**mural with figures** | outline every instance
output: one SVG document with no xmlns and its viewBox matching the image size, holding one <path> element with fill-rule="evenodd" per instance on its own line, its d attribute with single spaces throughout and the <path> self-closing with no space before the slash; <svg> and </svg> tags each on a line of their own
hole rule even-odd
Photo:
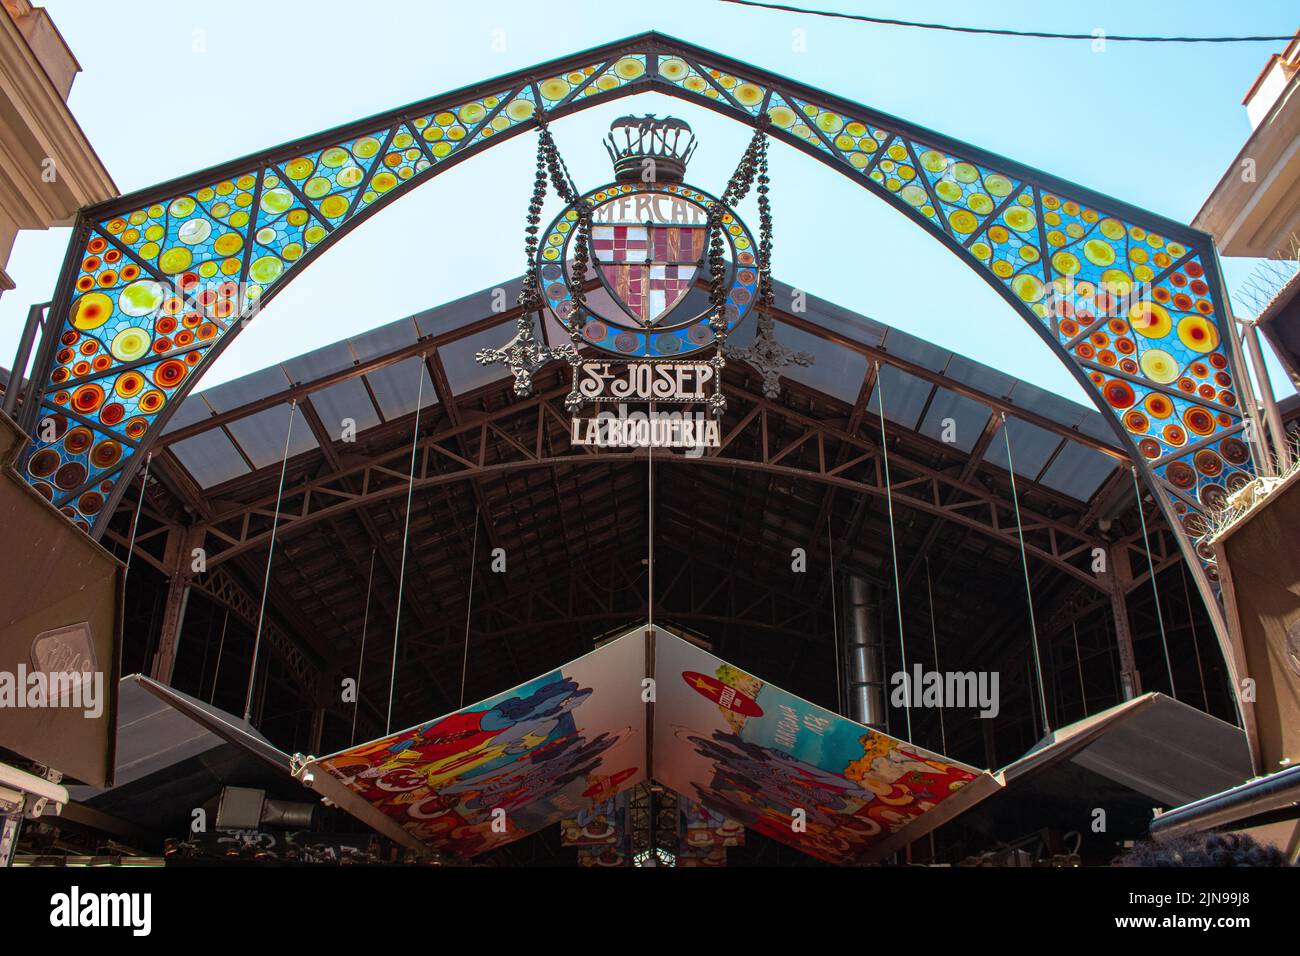
<svg viewBox="0 0 1300 956">
<path fill-rule="evenodd" d="M 485 701 L 372 742 L 308 763 L 306 768 L 326 772 L 422 843 L 464 859 L 494 849 L 566 817 L 579 818 L 591 833 L 608 831 L 600 811 L 619 791 L 645 779 L 645 706 L 640 697 L 645 649 L 640 631 L 604 646 L 575 661 Z"/>
<path fill-rule="evenodd" d="M 680 867 L 707 866 L 725 866 L 727 862 L 727 848 L 744 845 L 744 825 L 710 809 L 686 796 L 677 795 L 678 821 L 678 847 L 675 864 Z"/>
<path fill-rule="evenodd" d="M 854 864 L 916 839 L 1001 786 L 989 773 L 872 730 L 765 682 L 656 627 L 653 779 L 678 794 L 679 865 L 724 865 L 727 847 L 742 846 L 746 826 L 830 863 Z M 331 784 L 308 783 L 327 797 L 339 783 L 425 846 L 467 859 L 559 822 L 562 846 L 577 848 L 584 865 L 614 866 L 628 863 L 628 789 L 646 780 L 646 626 L 640 626 L 587 655 L 478 704 L 340 753 L 306 760 L 296 774 L 303 780 L 326 773 Z M 798 808 L 806 813 L 806 829 L 792 827 Z"/>
<path fill-rule="evenodd" d="M 885 841 L 909 827 L 910 840 L 993 792 L 999 784 L 987 773 L 878 732 L 810 703 L 746 673 L 691 644 L 660 631 L 656 647 L 655 778 L 717 814 L 830 863 L 857 863 L 882 851 Z M 804 810 L 806 830 L 797 826 L 796 810 Z"/>
<path fill-rule="evenodd" d="M 562 846 L 577 848 L 577 861 L 580 866 L 595 867 L 628 866 L 631 860 L 627 822 L 628 814 L 627 790 L 623 790 L 616 795 L 562 820 L 560 825 Z"/>
</svg>

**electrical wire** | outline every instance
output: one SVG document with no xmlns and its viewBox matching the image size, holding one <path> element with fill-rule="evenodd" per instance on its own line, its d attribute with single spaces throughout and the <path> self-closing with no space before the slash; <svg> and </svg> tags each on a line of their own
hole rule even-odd
<svg viewBox="0 0 1300 956">
<path fill-rule="evenodd" d="M 735 5 L 828 18 L 848 20 L 880 25 L 967 34 L 1000 36 L 1031 39 L 1046 39 L 1154 43 L 1205 43 L 1280 42 L 1294 39 L 1295 35 L 1197 36 L 1152 36 L 1081 33 L 1064 33 L 961 26 L 928 22 L 922 22 L 812 9 L 755 0 L 721 0 Z"/>
</svg>

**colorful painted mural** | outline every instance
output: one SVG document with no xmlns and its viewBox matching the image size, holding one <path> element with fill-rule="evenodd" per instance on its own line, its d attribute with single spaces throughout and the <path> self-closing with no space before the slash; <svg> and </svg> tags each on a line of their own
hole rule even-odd
<svg viewBox="0 0 1300 956">
<path fill-rule="evenodd" d="M 678 847 L 676 855 L 676 865 L 681 867 L 702 866 L 725 866 L 727 861 L 727 848 L 744 845 L 744 826 L 737 821 L 715 812 L 696 801 L 679 794 L 677 798 L 678 818 Z"/>
<path fill-rule="evenodd" d="M 625 790 L 612 797 L 561 821 L 561 846 L 577 848 L 577 861 L 580 866 L 597 867 L 623 866 L 630 865 L 627 791 Z"/>
<path fill-rule="evenodd" d="M 656 645 L 655 779 L 719 814 L 825 861 L 847 865 L 889 850 L 899 841 L 889 839 L 907 828 L 913 839 L 998 787 L 991 775 L 889 736 L 825 710 L 742 671 L 695 646 L 661 631 Z"/>
<path fill-rule="evenodd" d="M 742 824 L 713 811 L 689 797 L 678 795 L 679 834 L 684 852 L 686 848 L 704 849 L 718 847 L 740 846 L 744 844 L 744 828 Z"/>
<path fill-rule="evenodd" d="M 617 844 L 623 827 L 626 803 L 617 795 L 577 812 L 576 814 L 561 821 L 561 845 L 567 847 L 607 846 Z"/>
<path fill-rule="evenodd" d="M 502 845 L 566 817 L 596 821 L 596 810 L 621 790 L 645 779 L 645 710 L 640 688 L 644 667 L 644 638 L 637 631 L 573 662 L 483 702 L 364 745 L 309 762 L 306 769 L 329 774 L 421 843 L 465 859 Z"/>
<path fill-rule="evenodd" d="M 678 793 L 678 859 L 685 865 L 724 865 L 727 847 L 743 845 L 746 826 L 830 863 L 849 864 L 879 856 L 917 838 L 999 788 L 992 775 L 876 731 L 797 698 L 656 627 L 653 779 Z M 582 865 L 623 865 L 629 857 L 627 789 L 646 780 L 645 629 L 643 625 L 577 660 L 486 701 L 341 753 L 305 761 L 298 776 L 327 776 L 310 784 L 330 798 L 358 797 L 353 809 L 370 822 L 392 822 L 415 842 L 466 859 L 558 822 L 563 845 L 577 848 Z"/>
</svg>

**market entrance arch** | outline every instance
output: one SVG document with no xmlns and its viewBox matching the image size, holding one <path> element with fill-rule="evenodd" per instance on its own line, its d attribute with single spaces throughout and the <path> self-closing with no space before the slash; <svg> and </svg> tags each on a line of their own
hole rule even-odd
<svg viewBox="0 0 1300 956">
<path fill-rule="evenodd" d="M 766 115 L 772 136 L 815 158 L 888 202 L 973 268 L 1037 331 L 1106 413 L 1181 542 L 1212 613 L 1217 611 L 1215 571 L 1199 541 L 1229 493 L 1253 478 L 1258 457 L 1249 388 L 1212 241 L 1196 230 L 943 135 L 658 33 L 646 33 L 336 128 L 81 211 L 51 304 L 51 328 L 36 359 L 34 395 L 23 404 L 20 423 L 34 439 L 22 464 L 24 475 L 73 521 L 97 538 L 170 415 L 247 319 L 341 236 L 413 188 L 500 141 L 537 127 L 539 110 L 552 119 L 621 97 L 655 90 L 702 105 L 753 127 Z"/>
</svg>

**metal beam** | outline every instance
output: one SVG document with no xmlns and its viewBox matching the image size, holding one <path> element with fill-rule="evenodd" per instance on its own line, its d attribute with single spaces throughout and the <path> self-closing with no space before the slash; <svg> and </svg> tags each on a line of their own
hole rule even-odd
<svg viewBox="0 0 1300 956">
<path fill-rule="evenodd" d="M 683 455 L 660 452 L 668 460 L 706 467 L 736 468 L 816 481 L 879 498 L 886 492 L 871 466 L 876 454 L 875 446 L 835 427 L 733 386 L 727 395 L 756 407 L 759 425 L 774 417 L 805 434 L 785 447 L 811 441 L 847 443 L 862 453 L 850 466 L 829 467 L 822 455 L 805 462 L 798 455 L 784 454 L 780 462 L 762 461 L 762 449 L 756 459 L 712 454 L 689 460 Z M 502 443 L 497 446 L 501 458 L 490 463 L 472 461 L 442 445 L 450 438 L 529 411 L 539 402 L 554 402 L 568 390 L 563 387 L 423 438 L 415 485 L 419 489 L 533 468 L 564 468 L 627 462 L 645 458 L 645 452 L 576 450 L 540 456 L 522 445 Z M 355 466 L 295 483 L 286 489 L 280 517 L 279 538 L 291 537 L 320 520 L 349 513 L 359 507 L 406 493 L 403 463 L 409 462 L 409 452 L 399 448 Z M 896 503 L 972 528 L 1018 548 L 1015 529 L 1004 501 L 981 486 L 956 479 L 895 452 L 890 458 L 897 476 L 892 489 Z M 1102 543 L 1059 520 L 1022 508 L 1029 552 L 1095 587 L 1092 574 L 1070 561 Z M 218 546 L 210 550 L 210 567 L 269 544 L 270 529 L 252 529 L 251 517 L 269 514 L 275 498 L 266 498 L 219 513 L 205 527 Z"/>
</svg>

